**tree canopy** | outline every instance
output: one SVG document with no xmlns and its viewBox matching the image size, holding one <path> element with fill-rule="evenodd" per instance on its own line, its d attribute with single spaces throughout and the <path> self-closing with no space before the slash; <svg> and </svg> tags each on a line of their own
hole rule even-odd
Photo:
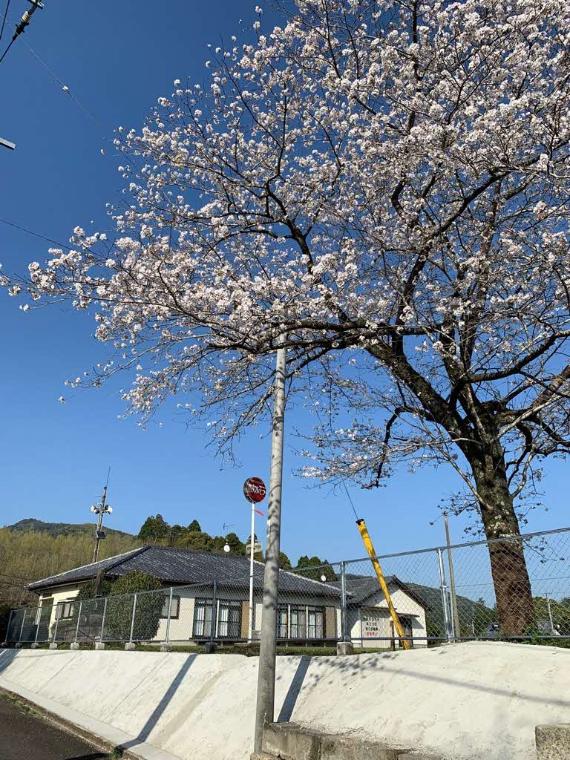
<svg viewBox="0 0 570 760">
<path fill-rule="evenodd" d="M 191 521 L 187 528 L 179 525 L 171 525 L 158 513 L 156 516 L 149 516 L 144 522 L 137 537 L 148 542 L 190 548 L 199 551 L 223 553 L 226 543 L 230 548 L 230 553 L 235 555 L 242 556 L 248 555 L 249 536 L 244 543 L 234 531 L 224 535 L 213 536 L 201 530 L 199 522 L 195 519 Z M 280 552 L 280 568 L 289 569 L 293 566 L 286 553 Z M 254 556 L 256 560 L 263 561 L 263 555 L 262 551 L 256 551 Z"/>
<path fill-rule="evenodd" d="M 488 538 L 520 533 L 515 503 L 535 481 L 535 465 L 544 457 L 568 452 L 570 408 L 569 322 L 570 262 L 565 232 L 568 211 L 567 160 L 568 136 L 567 3 L 562 0 L 463 0 L 454 4 L 435 0 L 300 0 L 287 23 L 263 34 L 256 21 L 256 41 L 216 49 L 208 88 L 176 79 L 173 95 L 161 98 L 143 130 L 120 130 L 116 146 L 125 153 L 124 174 L 128 203 L 112 212 L 116 235 L 75 230 L 70 249 L 53 249 L 48 264 L 30 264 L 31 297 L 69 297 L 78 309 L 94 307 L 98 339 L 114 343 L 122 358 L 96 370 L 95 383 L 120 368 L 135 369 L 134 383 L 124 397 L 145 416 L 169 395 L 199 390 L 211 430 L 225 443 L 266 411 L 273 383 L 273 353 L 279 340 L 288 348 L 288 380 L 298 391 L 314 397 L 316 425 L 308 474 L 328 479 L 353 478 L 365 485 L 378 485 L 397 461 L 451 465 L 462 478 L 469 498 L 462 504 L 475 512 Z M 506 631 L 521 632 L 532 617 L 532 598 L 522 547 L 490 548 L 499 616 Z M 516 614 L 509 602 L 516 595 L 520 601 Z M 194 412 L 188 397 L 180 404 Z"/>
</svg>

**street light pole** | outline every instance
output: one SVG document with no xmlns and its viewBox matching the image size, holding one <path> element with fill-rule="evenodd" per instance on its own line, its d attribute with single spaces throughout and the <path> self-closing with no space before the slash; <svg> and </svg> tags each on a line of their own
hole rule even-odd
<svg viewBox="0 0 570 760">
<path fill-rule="evenodd" d="M 280 543 L 282 480 L 284 432 L 286 349 L 281 344 L 277 350 L 274 389 L 274 399 L 268 515 L 267 543 L 264 574 L 262 615 L 254 743 L 254 752 L 261 752 L 264 725 L 274 719 L 275 680 L 276 660 L 276 633 Z"/>
<path fill-rule="evenodd" d="M 248 626 L 248 641 L 250 644 L 253 640 L 254 610 L 254 562 L 255 540 L 255 519 L 254 502 L 252 499 L 250 503 L 251 509 L 251 518 L 250 551 L 250 567 L 249 590 L 249 603 Z"/>
</svg>

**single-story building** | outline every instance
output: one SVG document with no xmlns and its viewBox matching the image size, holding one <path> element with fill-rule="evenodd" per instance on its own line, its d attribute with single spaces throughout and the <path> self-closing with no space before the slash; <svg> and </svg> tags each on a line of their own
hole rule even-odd
<svg viewBox="0 0 570 760">
<path fill-rule="evenodd" d="M 351 575 L 346 575 L 347 605 L 347 630 L 349 638 L 358 646 L 368 648 L 384 646 L 387 638 L 398 647 L 398 637 L 384 596 L 375 577 Z M 386 576 L 385 578 L 391 598 L 406 637 L 411 637 L 413 646 L 427 646 L 426 603 L 404 583 L 395 576 Z M 340 588 L 340 580 L 333 583 Z"/>
<path fill-rule="evenodd" d="M 102 600 L 83 601 L 80 608 L 76 598 L 82 586 L 101 577 L 112 581 L 137 571 L 152 575 L 162 583 L 165 592 L 141 592 L 135 615 L 145 615 L 143 594 L 148 593 L 163 602 L 158 627 L 153 622 L 151 634 L 137 624 L 134 638 L 141 640 L 184 642 L 198 642 L 210 639 L 229 642 L 247 639 L 249 619 L 249 558 L 239 555 L 206 553 L 179 547 L 143 546 L 131 551 L 33 582 L 27 587 L 39 595 L 39 607 L 34 617 L 22 622 L 22 630 L 28 630 L 26 641 L 32 636 L 39 641 L 54 637 L 58 640 L 89 639 L 111 641 L 116 634 L 105 622 L 106 607 Z M 290 571 L 280 570 L 277 633 L 280 640 L 295 643 L 337 641 L 341 636 L 341 582 L 321 582 Z M 379 637 L 393 638 L 385 601 L 374 577 L 357 578 L 349 577 L 347 591 L 348 630 L 358 645 L 383 647 Z M 414 636 L 425 636 L 425 610 L 420 601 L 397 578 L 388 578 L 394 603 L 408 632 Z M 258 638 L 261 622 L 264 563 L 254 561 L 254 580 L 253 638 Z M 109 597 L 109 605 L 118 604 L 119 597 Z"/>
</svg>

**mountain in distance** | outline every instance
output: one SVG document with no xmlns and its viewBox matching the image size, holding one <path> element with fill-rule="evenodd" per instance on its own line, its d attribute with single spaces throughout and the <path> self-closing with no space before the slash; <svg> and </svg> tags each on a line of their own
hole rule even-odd
<svg viewBox="0 0 570 760">
<path fill-rule="evenodd" d="M 4 528 L 13 532 L 19 532 L 23 533 L 36 532 L 47 533 L 51 536 L 55 537 L 63 535 L 78 535 L 93 534 L 95 530 L 95 522 L 91 523 L 69 523 L 47 522 L 33 518 L 25 518 L 11 525 L 4 526 Z M 126 536 L 134 538 L 133 534 L 111 528 L 105 525 L 104 529 L 107 534 L 113 534 L 119 536 Z"/>
</svg>

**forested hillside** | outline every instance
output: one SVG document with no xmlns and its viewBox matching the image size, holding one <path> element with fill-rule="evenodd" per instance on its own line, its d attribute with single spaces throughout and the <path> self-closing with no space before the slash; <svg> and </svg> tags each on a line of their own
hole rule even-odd
<svg viewBox="0 0 570 760">
<path fill-rule="evenodd" d="M 0 529 L 0 604 L 17 605 L 28 601 L 32 602 L 37 598 L 24 589 L 29 582 L 91 562 L 93 552 L 94 524 L 51 523 L 29 518 Z M 246 555 L 250 537 L 243 542 L 236 533 L 231 532 L 223 536 L 213 536 L 202 530 L 197 520 L 192 520 L 188 526 L 172 525 L 165 521 L 161 514 L 146 518 L 137 536 L 105 527 L 107 537 L 100 544 L 100 559 L 112 556 L 144 544 L 155 544 L 184 547 L 200 551 L 224 553 L 224 545 L 228 544 L 233 554 Z M 298 565 L 304 568 L 320 566 L 326 561 L 316 557 L 300 557 Z M 291 568 L 291 563 L 286 554 L 281 552 L 281 566 L 286 569 Z M 263 559 L 261 552 L 256 552 L 256 559 Z M 311 571 L 305 573 L 311 577 Z"/>
<path fill-rule="evenodd" d="M 46 522 L 33 518 L 27 518 L 19 521 L 7 527 L 12 531 L 21 532 L 44 532 L 54 536 L 67 535 L 88 534 L 92 535 L 94 530 L 94 523 L 80 523 L 82 524 L 70 523 Z M 108 535 L 112 534 L 131 537 L 131 534 L 105 526 L 105 530 Z"/>
<path fill-rule="evenodd" d="M 52 534 L 46 531 L 15 530 L 11 527 L 0 529 L 0 601 L 12 605 L 37 598 L 32 594 L 28 594 L 25 590 L 26 583 L 90 562 L 93 554 L 94 530 L 93 525 L 85 525 L 83 530 L 69 533 Z M 109 531 L 105 540 L 101 542 L 100 559 L 129 550 L 141 543 L 134 536 Z"/>
</svg>

